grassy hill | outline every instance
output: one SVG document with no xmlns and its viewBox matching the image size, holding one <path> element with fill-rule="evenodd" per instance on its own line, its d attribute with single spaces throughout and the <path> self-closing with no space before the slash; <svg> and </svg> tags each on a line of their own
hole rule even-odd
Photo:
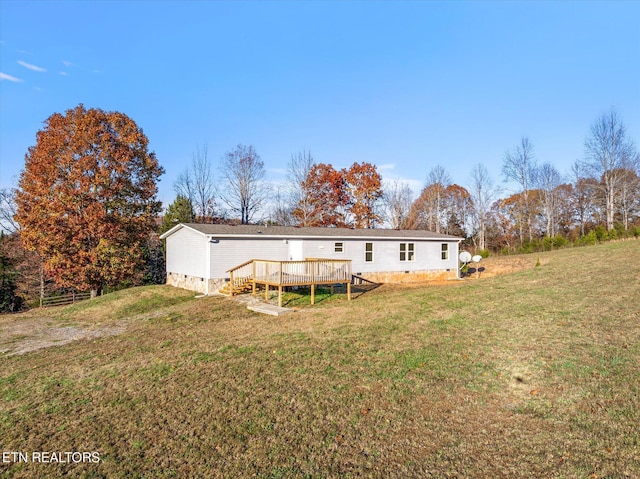
<svg viewBox="0 0 640 479">
<path fill-rule="evenodd" d="M 565 477 L 570 478 L 637 477 L 640 465 L 640 240 L 536 254 L 539 265 L 519 272 L 444 285 L 383 286 L 349 302 L 337 296 L 279 318 L 259 315 L 226 298 L 194 298 L 192 293 L 163 286 L 132 289 L 68 307 L 0 317 L 0 332 L 20 323 L 92 331 L 110 330 L 113 334 L 16 355 L 0 355 L 0 441 L 3 451 L 27 452 L 30 462 L 0 462 L 0 477 L 272 477 Z M 99 463 L 32 463 L 30 454 L 41 451 L 99 452 Z M 5 336 L 5 351 L 22 338 Z"/>
</svg>

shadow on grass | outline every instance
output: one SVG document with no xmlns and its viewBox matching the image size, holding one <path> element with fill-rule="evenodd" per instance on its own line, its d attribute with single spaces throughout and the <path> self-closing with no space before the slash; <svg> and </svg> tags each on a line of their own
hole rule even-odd
<svg viewBox="0 0 640 479">
<path fill-rule="evenodd" d="M 302 306 L 311 306 L 311 288 L 308 286 L 299 286 L 297 287 L 286 288 L 283 294 L 283 307 Z M 346 300 L 347 292 L 347 288 L 345 284 L 337 284 L 333 286 L 333 291 L 328 285 L 316 286 L 314 297 L 315 305 L 320 304 L 318 303 Z M 351 286 L 351 296 L 352 300 L 358 299 L 365 294 L 379 287 L 381 285 L 362 278 L 354 276 L 354 282 Z"/>
</svg>

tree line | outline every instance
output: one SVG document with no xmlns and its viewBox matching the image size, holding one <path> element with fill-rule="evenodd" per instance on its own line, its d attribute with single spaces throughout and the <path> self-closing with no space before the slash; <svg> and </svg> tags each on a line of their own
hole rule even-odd
<svg viewBox="0 0 640 479">
<path fill-rule="evenodd" d="M 291 155 L 284 185 L 267 183 L 265 164 L 253 145 L 239 145 L 226 152 L 217 166 L 210 160 L 207 146 L 197 147 L 190 162 L 173 183 L 176 198 L 165 210 L 157 199 L 157 184 L 164 171 L 149 146 L 148 139 L 134 121 L 122 113 L 79 107 L 50 116 L 25 156 L 25 166 L 17 188 L 0 191 L 0 310 L 18 310 L 26 300 L 62 288 L 99 292 L 128 285 L 164 282 L 164 251 L 158 235 L 181 222 L 271 223 L 281 225 L 364 228 L 424 229 L 465 238 L 466 247 L 481 251 L 524 251 L 640 234 L 640 158 L 615 109 L 599 117 L 591 126 L 582 160 L 575 161 L 570 172 L 560 173 L 550 162 L 538 163 L 533 142 L 525 136 L 503 156 L 503 182 L 517 185 L 517 190 L 506 193 L 481 164 L 473 166 L 466 186 L 453 183 L 446 169 L 438 164 L 427 173 L 425 184 L 416 198 L 408 184 L 400 181 L 384 183 L 375 165 L 364 161 L 339 170 L 331 164 L 318 162 L 308 150 Z"/>
<path fill-rule="evenodd" d="M 635 233 L 640 224 L 640 161 L 637 151 L 615 109 L 596 119 L 585 142 L 585 157 L 574 162 L 569 172 L 561 172 L 551 163 L 537 161 L 533 142 L 526 136 L 503 155 L 502 181 L 517 186 L 516 191 L 505 191 L 481 163 L 473 166 L 466 185 L 454 184 L 444 166 L 436 165 L 427 174 L 424 186 L 416 199 L 407 182 L 396 181 L 384 184 L 375 166 L 365 162 L 338 170 L 330 164 L 316 162 L 312 154 L 306 150 L 293 155 L 287 166 L 286 184 L 277 187 L 264 182 L 264 165 L 254 148 L 240 145 L 225 155 L 223 162 L 217 170 L 220 177 L 219 187 L 214 186 L 214 168 L 206 156 L 206 149 L 197 149 L 192 163 L 179 177 L 174 186 L 177 198 L 165 213 L 164 229 L 168 229 L 178 222 L 265 221 L 281 225 L 365 228 L 424 229 L 463 237 L 469 245 L 480 250 L 516 251 L 529 248 L 547 238 L 561 237 L 572 242 L 597 229 L 599 239 Z"/>
</svg>

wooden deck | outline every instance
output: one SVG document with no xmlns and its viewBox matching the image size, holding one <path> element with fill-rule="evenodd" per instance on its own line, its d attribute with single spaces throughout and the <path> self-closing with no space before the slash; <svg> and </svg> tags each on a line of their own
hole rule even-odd
<svg viewBox="0 0 640 479">
<path fill-rule="evenodd" d="M 346 285 L 348 300 L 351 300 L 351 260 L 309 259 L 302 261 L 277 261 L 253 259 L 227 271 L 230 275 L 229 294 L 234 295 L 241 291 L 247 291 L 250 285 L 253 296 L 255 295 L 257 285 L 265 285 L 265 299 L 268 299 L 270 287 L 278 288 L 278 304 L 282 307 L 282 292 L 284 287 L 299 286 L 311 286 L 311 304 L 315 303 L 315 285 L 330 285 L 333 290 L 333 285 L 340 284 Z"/>
</svg>

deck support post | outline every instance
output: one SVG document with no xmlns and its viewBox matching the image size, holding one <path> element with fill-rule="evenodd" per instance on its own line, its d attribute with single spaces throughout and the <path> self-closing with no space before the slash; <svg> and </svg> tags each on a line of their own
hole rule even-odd
<svg viewBox="0 0 640 479">
<path fill-rule="evenodd" d="M 255 276 L 252 280 L 252 295 L 255 296 L 256 296 L 256 285 Z"/>
<path fill-rule="evenodd" d="M 265 301 L 268 301 L 269 297 L 269 284 L 267 283 L 265 283 Z"/>
<path fill-rule="evenodd" d="M 351 282 L 349 282 L 346 284 L 347 288 L 347 295 L 348 301 L 351 301 Z"/>
<path fill-rule="evenodd" d="M 278 288 L 278 306 L 281 307 L 282 307 L 282 292 L 283 288 L 282 285 L 279 285 Z"/>
<path fill-rule="evenodd" d="M 315 303 L 315 285 L 313 282 L 311 285 L 311 305 L 314 305 Z"/>
</svg>

